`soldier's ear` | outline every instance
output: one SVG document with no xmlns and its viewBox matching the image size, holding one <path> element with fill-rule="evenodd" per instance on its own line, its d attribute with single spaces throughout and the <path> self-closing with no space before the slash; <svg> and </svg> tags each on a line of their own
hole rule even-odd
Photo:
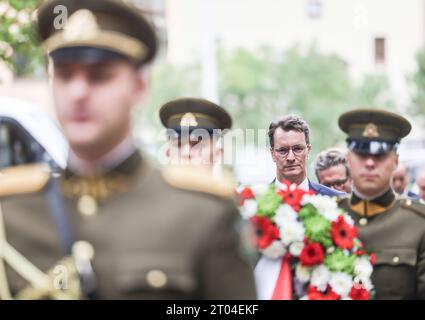
<svg viewBox="0 0 425 320">
<path fill-rule="evenodd" d="M 395 159 L 394 163 L 395 163 L 393 171 L 398 167 L 399 161 L 399 157 L 398 153 L 395 153 Z"/>
<path fill-rule="evenodd" d="M 146 100 L 149 84 L 149 76 L 147 72 L 145 72 L 143 68 L 142 69 L 136 70 L 134 76 L 134 94 L 133 105 L 141 103 L 142 105 L 145 100 Z"/>
</svg>

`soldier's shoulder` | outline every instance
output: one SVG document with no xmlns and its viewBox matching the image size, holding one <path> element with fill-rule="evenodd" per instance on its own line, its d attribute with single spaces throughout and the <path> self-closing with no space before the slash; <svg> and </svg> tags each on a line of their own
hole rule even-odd
<svg viewBox="0 0 425 320">
<path fill-rule="evenodd" d="M 403 209 L 413 213 L 425 219 L 425 205 L 419 201 L 404 197 L 397 200 L 400 202 L 400 207 Z"/>
<path fill-rule="evenodd" d="M 346 204 L 348 204 L 350 198 L 350 194 L 344 193 L 340 194 L 335 197 L 335 199 L 338 205 L 342 206 Z"/>
<path fill-rule="evenodd" d="M 25 194 L 36 193 L 42 191 L 46 186 L 51 176 L 51 171 L 48 165 L 38 163 L 36 164 L 28 164 L 9 167 L 0 170 L 0 196 L 3 197 Z"/>
<path fill-rule="evenodd" d="M 208 194 L 221 199 L 232 199 L 235 195 L 235 186 L 234 182 L 230 176 L 225 175 L 218 177 L 214 177 L 209 169 L 199 166 L 185 166 L 181 165 L 179 166 L 168 166 L 161 169 L 161 173 L 162 177 L 167 184 L 173 188 L 196 193 Z"/>
</svg>

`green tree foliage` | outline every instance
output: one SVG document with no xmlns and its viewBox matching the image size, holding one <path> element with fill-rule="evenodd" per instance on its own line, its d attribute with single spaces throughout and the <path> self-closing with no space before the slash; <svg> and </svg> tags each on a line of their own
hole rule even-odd
<svg viewBox="0 0 425 320">
<path fill-rule="evenodd" d="M 351 80 L 345 63 L 337 56 L 320 54 L 313 46 L 305 52 L 295 47 L 280 54 L 276 54 L 268 48 L 264 48 L 257 53 L 251 52 L 245 49 L 239 49 L 230 53 L 222 53 L 220 59 L 220 95 L 222 104 L 229 108 L 235 120 L 235 126 L 245 128 L 267 128 L 270 121 L 286 114 L 293 113 L 299 114 L 309 123 L 312 130 L 312 141 L 315 151 L 332 146 L 339 141 L 342 141 L 343 135 L 337 127 L 337 117 L 345 111 L 355 107 L 383 107 L 387 108 L 393 106 L 385 77 L 381 76 L 366 76 L 361 84 L 355 85 Z"/>
<path fill-rule="evenodd" d="M 344 141 L 344 136 L 337 127 L 337 117 L 345 111 L 357 107 L 369 107 L 392 108 L 393 104 L 389 92 L 386 78 L 382 76 L 366 76 L 361 83 L 356 84 L 351 80 L 345 63 L 338 56 L 321 54 L 312 46 L 307 52 L 295 47 L 282 53 L 278 53 L 269 48 L 265 47 L 255 52 L 244 49 L 229 51 L 221 50 L 219 56 L 219 85 L 220 103 L 228 109 L 234 120 L 234 128 L 267 129 L 271 120 L 289 113 L 299 114 L 309 123 L 312 131 L 313 159 L 315 154 L 323 149 Z M 150 96 L 139 123 L 144 128 L 149 127 L 153 130 L 161 127 L 158 120 L 158 109 L 166 101 L 181 96 L 200 96 L 200 70 L 198 66 L 180 67 L 163 65 L 156 68 L 153 76 Z"/>
<path fill-rule="evenodd" d="M 32 18 L 32 14 L 39 0 L 0 0 L 0 60 L 4 61 L 12 69 L 16 75 L 21 76 L 33 73 L 42 66 L 43 57 L 40 46 L 37 43 L 37 38 Z"/>
<path fill-rule="evenodd" d="M 151 81 L 149 84 L 150 90 L 146 101 L 138 114 L 138 120 L 136 121 L 136 125 L 141 127 L 136 130 L 143 128 L 144 131 L 146 128 L 154 130 L 158 129 L 161 127 L 158 114 L 159 108 L 165 103 L 170 100 L 184 96 L 200 96 L 199 76 L 200 72 L 198 66 L 190 66 L 180 67 L 167 64 L 162 64 L 155 67 L 153 71 Z"/>
<path fill-rule="evenodd" d="M 410 79 L 411 83 L 413 86 L 414 94 L 412 103 L 411 108 L 412 113 L 419 115 L 423 117 L 425 110 L 425 49 L 423 49 L 416 54 L 417 70 L 414 74 Z"/>
</svg>

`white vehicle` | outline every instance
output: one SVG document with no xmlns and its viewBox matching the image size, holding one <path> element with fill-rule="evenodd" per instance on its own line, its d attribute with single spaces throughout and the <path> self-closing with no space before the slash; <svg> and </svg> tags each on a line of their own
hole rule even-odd
<svg viewBox="0 0 425 320">
<path fill-rule="evenodd" d="M 65 168 L 67 160 L 69 147 L 67 142 L 58 126 L 52 117 L 40 107 L 27 101 L 15 98 L 0 96 L 0 167 L 30 163 L 43 161 L 49 163 L 52 167 L 61 168 Z"/>
</svg>

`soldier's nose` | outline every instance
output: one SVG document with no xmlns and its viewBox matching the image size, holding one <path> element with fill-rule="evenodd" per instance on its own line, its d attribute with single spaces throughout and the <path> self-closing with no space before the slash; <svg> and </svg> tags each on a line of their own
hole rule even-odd
<svg viewBox="0 0 425 320">
<path fill-rule="evenodd" d="M 82 74 L 77 74 L 68 82 L 68 88 L 72 99 L 78 100 L 82 98 L 85 98 L 89 92 L 89 83 L 85 76 Z"/>
</svg>

